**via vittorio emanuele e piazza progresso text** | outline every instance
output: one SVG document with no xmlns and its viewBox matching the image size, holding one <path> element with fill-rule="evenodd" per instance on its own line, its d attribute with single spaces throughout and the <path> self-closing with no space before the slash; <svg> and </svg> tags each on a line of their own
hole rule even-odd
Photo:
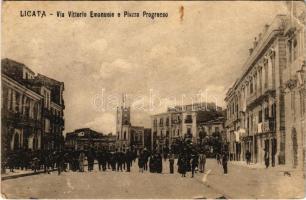
<svg viewBox="0 0 306 200">
<path fill-rule="evenodd" d="M 55 16 L 59 18 L 116 18 L 147 18 L 151 19 L 162 18 L 167 18 L 168 16 L 168 12 L 153 12 L 149 11 L 135 12 L 126 11 L 118 12 L 110 12 L 88 11 L 61 11 L 49 12 L 42 10 L 20 10 L 20 17 L 38 17 L 42 18 L 50 16 Z"/>
</svg>

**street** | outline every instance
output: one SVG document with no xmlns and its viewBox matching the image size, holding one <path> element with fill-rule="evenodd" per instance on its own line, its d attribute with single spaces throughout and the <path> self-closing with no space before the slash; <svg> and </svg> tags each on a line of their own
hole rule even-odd
<svg viewBox="0 0 306 200">
<path fill-rule="evenodd" d="M 58 176 L 56 171 L 51 174 L 41 174 L 4 181 L 2 184 L 2 193 L 8 198 L 216 198 L 222 196 L 221 194 L 203 184 L 200 179 L 204 174 L 197 173 L 198 179 L 192 179 L 189 172 L 186 178 L 182 178 L 179 173 L 169 174 L 168 169 L 168 162 L 163 164 L 163 174 L 151 173 L 147 171 L 141 174 L 138 170 L 137 162 L 133 163 L 133 164 L 131 173 L 123 172 L 114 172 L 110 171 L 104 172 L 99 172 L 96 164 L 94 172 L 86 172 L 82 173 L 78 172 L 65 172 L 59 176 Z"/>
<path fill-rule="evenodd" d="M 81 173 L 77 172 L 65 172 L 59 177 L 55 171 L 51 174 L 42 174 L 7 180 L 2 183 L 2 193 L 7 198 L 190 198 L 217 198 L 223 196 L 227 198 L 275 198 L 279 197 L 294 198 L 302 198 L 304 194 L 303 186 L 304 182 L 302 176 L 294 174 L 290 177 L 284 175 L 276 169 L 253 169 L 229 163 L 229 174 L 225 176 L 222 172 L 222 167 L 213 159 L 207 159 L 206 174 L 196 173 L 195 178 L 191 178 L 191 173 L 187 173 L 187 177 L 183 178 L 177 172 L 169 175 L 168 162 L 163 162 L 163 174 L 158 174 L 146 172 L 140 173 L 138 170 L 137 162 L 133 164 L 131 173 L 123 172 L 114 172 L 110 171 L 104 172 L 99 172 L 96 165 L 94 171 Z"/>
</svg>

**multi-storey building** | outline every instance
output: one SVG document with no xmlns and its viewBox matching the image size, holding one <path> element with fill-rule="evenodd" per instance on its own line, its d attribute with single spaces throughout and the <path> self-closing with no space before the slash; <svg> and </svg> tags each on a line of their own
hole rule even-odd
<svg viewBox="0 0 306 200">
<path fill-rule="evenodd" d="M 227 104 L 227 117 L 226 126 L 230 141 L 230 152 L 236 160 L 244 159 L 246 151 L 250 151 L 252 156 L 252 161 L 256 163 L 264 163 L 264 157 L 265 153 L 269 155 L 269 161 L 272 166 L 276 164 L 285 164 L 290 165 L 290 156 L 288 156 L 292 150 L 288 142 L 288 138 L 293 138 L 291 144 L 299 144 L 298 140 L 302 142 L 301 117 L 298 124 L 292 123 L 293 116 L 290 116 L 290 100 L 288 103 L 288 95 L 285 90 L 286 81 L 288 73 L 288 55 L 291 61 L 289 52 L 294 53 L 295 46 L 290 42 L 295 40 L 288 39 L 290 19 L 284 15 L 278 15 L 273 21 L 270 26 L 266 25 L 263 33 L 259 34 L 258 39 L 255 38 L 254 44 L 250 51 L 250 55 L 244 66 L 245 70 L 242 75 L 227 92 L 225 100 Z M 297 67 L 292 72 L 291 76 L 298 71 L 303 70 L 302 63 L 303 58 L 301 58 Z M 298 98 L 301 102 L 305 101 L 302 96 Z M 294 129 L 289 126 L 298 127 Z M 288 132 L 289 130 L 293 132 L 292 134 Z M 298 135 L 299 139 L 293 135 Z M 302 48 L 303 44 L 298 48 Z M 290 97 L 296 100 L 296 98 Z"/>
<path fill-rule="evenodd" d="M 72 132 L 66 134 L 65 142 L 65 146 L 67 149 L 78 150 L 87 150 L 91 148 L 99 149 L 103 149 L 111 151 L 115 151 L 116 145 L 115 147 L 116 140 L 116 136 L 111 134 L 105 135 L 102 133 L 93 130 L 89 128 L 81 128 L 83 129 L 78 129 Z"/>
<path fill-rule="evenodd" d="M 188 138 L 194 143 L 198 143 L 200 138 L 200 133 L 202 133 L 200 130 L 199 124 L 214 119 L 214 116 L 209 116 L 213 112 L 219 111 L 223 110 L 212 103 L 208 104 L 204 103 L 195 103 L 197 104 L 189 105 L 177 106 L 173 108 L 168 108 L 167 112 L 154 115 L 151 116 L 152 138 L 152 149 L 156 149 L 160 151 L 166 148 L 170 148 L 179 140 L 184 138 Z"/>
<path fill-rule="evenodd" d="M 39 73 L 32 83 L 35 90 L 43 96 L 44 96 L 43 111 L 43 124 L 44 130 L 43 141 L 45 149 L 60 149 L 64 144 L 63 132 L 64 128 L 64 111 L 65 107 L 63 97 L 64 83 L 50 78 L 40 74 Z"/>
<path fill-rule="evenodd" d="M 48 147 L 48 143 L 52 142 L 55 144 L 53 148 L 60 148 L 63 141 L 62 132 L 64 128 L 63 112 L 64 106 L 62 95 L 64 88 L 64 84 L 61 82 L 53 81 L 58 83 L 59 87 L 56 89 L 50 85 L 43 84 L 44 79 L 53 80 L 40 74 L 36 76 L 33 71 L 23 64 L 9 59 L 3 59 L 1 68 L 2 88 L 2 141 L 3 153 L 21 148 L 32 149 L 34 150 Z M 55 120 L 54 123 L 50 123 L 50 121 L 46 121 L 46 115 Z M 53 106 L 55 110 L 53 115 L 51 111 Z M 55 127 L 56 131 L 52 131 L 51 126 Z M 46 136 L 51 134 L 53 136 L 47 139 Z"/>
<path fill-rule="evenodd" d="M 15 80 L 2 71 L 2 102 L 1 111 L 2 115 L 1 120 L 2 125 L 1 134 L 1 142 L 2 151 L 3 155 L 10 151 L 19 150 L 17 149 L 23 148 L 35 150 L 40 149 L 42 145 L 41 143 L 42 131 L 42 117 L 41 113 L 43 98 L 41 95 L 30 89 L 21 83 Z"/>
<path fill-rule="evenodd" d="M 305 88 L 306 74 L 305 72 L 306 68 L 306 52 L 305 48 L 306 44 L 305 20 L 306 14 L 305 9 L 305 5 L 299 6 L 298 4 L 304 2 L 292 2 L 288 4 L 291 13 L 286 22 L 286 26 L 284 30 L 284 35 L 285 37 L 283 50 L 286 55 L 286 61 L 284 61 L 283 78 L 282 76 L 283 81 L 284 103 L 284 109 L 281 111 L 285 113 L 285 132 L 282 138 L 282 146 L 285 150 L 284 159 L 286 165 L 296 168 L 303 168 L 305 160 L 305 134 L 306 130 L 305 126 L 306 86 Z"/>
</svg>

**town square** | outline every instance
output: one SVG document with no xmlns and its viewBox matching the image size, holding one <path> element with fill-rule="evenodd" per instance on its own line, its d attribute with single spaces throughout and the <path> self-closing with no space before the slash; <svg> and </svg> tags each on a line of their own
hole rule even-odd
<svg viewBox="0 0 306 200">
<path fill-rule="evenodd" d="M 1 112 L 1 198 L 16 199 L 288 199 L 305 197 L 305 177 L 306 59 L 305 4 L 301 1 L 220 1 L 100 2 L 78 2 L 70 1 L 38 2 L 12 2 L 2 3 Z M 32 11 L 37 12 L 40 17 L 30 16 Z M 91 13 L 99 13 L 100 17 L 90 17 Z"/>
</svg>

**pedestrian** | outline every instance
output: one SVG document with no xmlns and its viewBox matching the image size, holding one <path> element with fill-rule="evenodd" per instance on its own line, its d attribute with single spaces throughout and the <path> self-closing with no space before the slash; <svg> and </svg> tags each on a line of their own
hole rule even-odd
<svg viewBox="0 0 306 200">
<path fill-rule="evenodd" d="M 265 152 L 264 157 L 266 169 L 267 168 L 269 167 L 269 153 L 266 149 Z"/>
<path fill-rule="evenodd" d="M 221 164 L 221 158 L 222 160 L 220 153 L 217 153 L 216 155 L 216 159 L 218 164 Z"/>
<path fill-rule="evenodd" d="M 117 151 L 115 154 L 115 161 L 117 164 L 117 171 L 119 171 L 119 169 L 122 173 L 122 160 L 123 160 L 121 152 Z"/>
<path fill-rule="evenodd" d="M 81 151 L 79 155 L 79 170 L 80 172 L 84 172 L 84 165 L 85 155 L 83 151 Z"/>
<path fill-rule="evenodd" d="M 169 162 L 170 174 L 173 174 L 174 172 L 174 163 L 175 157 L 174 159 L 174 154 L 170 153 L 169 158 Z"/>
<path fill-rule="evenodd" d="M 158 173 L 162 173 L 162 157 L 160 153 L 158 153 L 156 157 L 156 172 Z"/>
<path fill-rule="evenodd" d="M 204 173 L 205 171 L 206 158 L 206 154 L 202 152 L 201 153 L 199 156 L 199 168 L 201 173 Z"/>
<path fill-rule="evenodd" d="M 57 154 L 56 162 L 58 173 L 58 175 L 60 175 L 63 169 L 64 161 L 64 157 L 63 152 L 59 151 Z"/>
<path fill-rule="evenodd" d="M 193 155 L 191 161 L 191 170 L 192 174 L 191 178 L 195 177 L 194 176 L 195 170 L 198 164 L 198 159 L 196 155 Z"/>
<path fill-rule="evenodd" d="M 107 158 L 108 152 L 106 152 L 103 148 L 101 155 L 101 159 L 100 157 L 103 171 L 106 171 L 107 165 Z"/>
<path fill-rule="evenodd" d="M 138 159 L 139 172 L 142 172 L 143 174 L 144 168 L 143 170 L 144 166 L 144 156 L 143 152 L 141 152 Z"/>
<path fill-rule="evenodd" d="M 132 157 L 131 159 L 131 154 L 130 150 L 127 150 L 126 154 L 123 156 L 125 156 L 126 168 L 127 168 L 126 171 L 129 172 L 130 172 L 131 163 Z"/>
<path fill-rule="evenodd" d="M 228 172 L 228 165 L 227 167 L 228 157 L 227 152 L 223 152 L 222 159 L 222 167 L 223 165 L 224 174 L 227 174 Z"/>
<path fill-rule="evenodd" d="M 90 149 L 89 150 L 87 154 L 88 167 L 88 171 L 91 172 L 93 170 L 94 162 L 94 153 L 92 148 Z"/>
<path fill-rule="evenodd" d="M 148 163 L 149 153 L 146 149 L 145 147 L 144 149 L 144 170 L 147 171 L 148 169 Z"/>
<path fill-rule="evenodd" d="M 246 152 L 246 159 L 247 165 L 250 165 L 251 155 L 251 153 L 248 149 Z"/>
<path fill-rule="evenodd" d="M 152 154 L 149 159 L 149 169 L 151 173 L 155 173 L 156 172 L 155 169 L 154 162 L 155 164 L 155 159 L 154 154 Z"/>
<path fill-rule="evenodd" d="M 98 163 L 98 167 L 99 171 L 101 171 L 103 167 L 102 166 L 102 153 L 100 149 L 99 149 L 96 154 Z"/>
</svg>

